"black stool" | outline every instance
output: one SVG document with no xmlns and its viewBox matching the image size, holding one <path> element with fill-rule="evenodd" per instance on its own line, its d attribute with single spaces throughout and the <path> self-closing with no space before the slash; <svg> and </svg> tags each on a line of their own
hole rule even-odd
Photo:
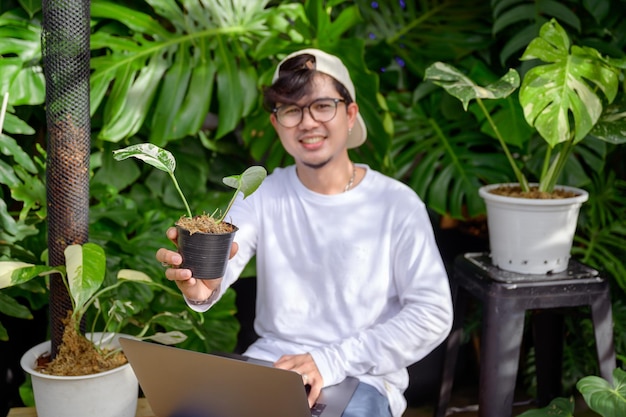
<svg viewBox="0 0 626 417">
<path fill-rule="evenodd" d="M 513 402 L 526 311 L 533 309 L 552 309 L 564 307 L 590 306 L 601 376 L 611 382 L 616 360 L 613 342 L 613 326 L 609 284 L 597 271 L 571 259 L 565 272 L 548 275 L 531 275 L 506 272 L 492 265 L 487 253 L 470 253 L 456 257 L 454 267 L 454 275 L 451 280 L 455 315 L 453 328 L 448 338 L 438 403 L 435 412 L 435 417 L 444 417 L 450 399 L 456 364 L 462 333 L 463 318 L 467 294 L 471 294 L 483 303 L 483 317 L 480 355 L 479 402 L 479 417 L 511 417 Z M 540 320 L 535 320 L 534 331 L 539 402 L 547 402 L 556 396 L 561 387 L 562 322 L 547 310 Z"/>
</svg>

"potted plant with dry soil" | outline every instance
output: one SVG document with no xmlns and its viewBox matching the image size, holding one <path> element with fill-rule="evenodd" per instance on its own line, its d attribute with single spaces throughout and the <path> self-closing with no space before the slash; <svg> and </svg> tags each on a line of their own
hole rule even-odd
<svg viewBox="0 0 626 417">
<path fill-rule="evenodd" d="M 22 262 L 0 261 L 0 289 L 21 284 L 39 277 L 46 277 L 52 274 L 60 274 L 70 296 L 72 307 L 64 322 L 64 333 L 57 353 L 52 360 L 50 341 L 43 342 L 27 351 L 21 358 L 21 366 L 31 377 L 36 410 L 39 417 L 83 417 L 87 415 L 97 417 L 133 417 L 136 411 L 138 392 L 138 382 L 117 341 L 119 336 L 151 339 L 164 344 L 172 344 L 184 341 L 186 336 L 178 331 L 146 335 L 153 321 L 164 318 L 155 316 L 145 323 L 137 336 L 120 333 L 126 319 L 138 309 L 132 303 L 115 298 L 108 308 L 104 300 L 107 296 L 113 296 L 117 288 L 129 282 L 134 282 L 158 287 L 174 294 L 179 294 L 171 289 L 151 280 L 145 273 L 132 270 L 120 270 L 114 283 L 104 285 L 106 270 L 106 258 L 103 248 L 93 243 L 81 245 L 70 245 L 64 251 L 66 263 L 60 266 L 35 265 Z M 95 314 L 90 331 L 84 334 L 80 330 L 89 309 Z M 94 327 L 99 317 L 106 317 L 103 331 L 98 332 Z"/>
<path fill-rule="evenodd" d="M 226 269 L 232 243 L 238 227 L 225 221 L 228 213 L 239 193 L 243 193 L 243 198 L 247 197 L 257 190 L 267 175 L 265 168 L 258 166 L 249 167 L 242 174 L 230 176 L 223 178 L 223 184 L 235 189 L 233 196 L 225 210 L 216 209 L 210 214 L 193 215 L 191 210 L 174 174 L 176 163 L 174 156 L 168 151 L 150 143 L 142 143 L 114 151 L 114 158 L 119 161 L 132 157 L 139 159 L 158 169 L 168 173 L 185 206 L 187 214 L 180 217 L 175 224 L 178 230 L 178 249 L 183 259 L 182 268 L 190 269 L 195 278 L 204 279 L 213 279 L 223 277 Z"/>
<path fill-rule="evenodd" d="M 447 92 L 461 101 L 466 112 L 470 101 L 474 99 L 499 142 L 518 182 L 513 184 L 492 184 L 481 187 L 479 193 L 486 203 L 492 263 L 504 270 L 525 274 L 542 274 L 562 272 L 567 268 L 576 227 L 579 208 L 589 197 L 585 190 L 557 183 L 576 145 L 591 133 L 593 137 L 617 144 L 626 142 L 626 109 L 610 105 L 618 95 L 625 61 L 604 57 L 594 48 L 571 45 L 566 31 L 553 19 L 541 27 L 539 36 L 530 42 L 522 56 L 521 61 L 539 60 L 543 62 L 529 69 L 520 85 L 520 74 L 512 68 L 502 78 L 487 86 L 480 86 L 458 69 L 442 62 L 436 62 L 427 68 L 425 79 L 444 88 Z M 530 183 L 520 168 L 498 126 L 482 100 L 506 98 L 519 87 L 519 103 L 527 123 L 534 128 L 547 144 L 540 177 L 537 183 Z"/>
</svg>

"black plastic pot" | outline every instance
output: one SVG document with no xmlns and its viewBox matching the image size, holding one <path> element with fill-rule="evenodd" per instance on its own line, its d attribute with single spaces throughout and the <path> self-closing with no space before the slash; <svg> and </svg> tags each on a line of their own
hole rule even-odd
<svg viewBox="0 0 626 417">
<path fill-rule="evenodd" d="M 233 231 L 228 233 L 210 233 L 196 232 L 192 234 L 186 229 L 177 225 L 178 233 L 178 249 L 183 259 L 182 268 L 191 270 L 193 278 L 204 279 L 213 279 L 220 278 L 224 276 L 235 234 L 238 228 L 233 225 Z"/>
</svg>

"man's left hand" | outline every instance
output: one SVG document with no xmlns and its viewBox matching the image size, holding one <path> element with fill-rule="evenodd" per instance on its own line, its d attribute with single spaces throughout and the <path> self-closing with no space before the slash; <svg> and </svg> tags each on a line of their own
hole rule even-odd
<svg viewBox="0 0 626 417">
<path fill-rule="evenodd" d="M 277 360 L 274 364 L 275 367 L 282 369 L 293 371 L 301 375 L 304 385 L 310 385 L 310 390 L 308 396 L 309 407 L 313 407 L 323 387 L 323 379 L 310 353 L 305 354 L 291 355 L 284 355 Z"/>
</svg>

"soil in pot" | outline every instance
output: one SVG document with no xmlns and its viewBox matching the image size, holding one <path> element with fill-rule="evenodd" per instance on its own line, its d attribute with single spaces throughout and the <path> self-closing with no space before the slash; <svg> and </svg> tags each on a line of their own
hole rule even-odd
<svg viewBox="0 0 626 417">
<path fill-rule="evenodd" d="M 68 313 L 68 317 L 62 322 L 65 326 L 62 341 L 59 347 L 59 351 L 53 361 L 49 353 L 41 356 L 37 360 L 36 370 L 45 374 L 63 376 L 75 376 L 95 374 L 116 368 L 127 363 L 127 359 L 121 351 L 111 353 L 108 349 L 97 350 L 93 343 L 83 335 L 77 332 L 74 326 L 70 324 L 69 315 L 72 313 Z"/>
<path fill-rule="evenodd" d="M 219 234 L 230 233 L 234 231 L 234 226 L 228 223 L 224 222 L 217 223 L 215 219 L 207 215 L 201 215 L 190 218 L 186 216 L 182 216 L 176 223 L 176 225 L 189 231 L 192 235 L 199 232 L 206 233 L 212 233 Z"/>
<path fill-rule="evenodd" d="M 509 197 L 535 199 L 562 199 L 575 197 L 577 194 L 569 190 L 561 189 L 556 189 L 549 193 L 547 192 L 539 191 L 538 186 L 531 186 L 529 192 L 522 191 L 521 187 L 517 185 L 512 186 L 506 185 L 491 189 L 489 192 L 493 194 Z"/>
</svg>

